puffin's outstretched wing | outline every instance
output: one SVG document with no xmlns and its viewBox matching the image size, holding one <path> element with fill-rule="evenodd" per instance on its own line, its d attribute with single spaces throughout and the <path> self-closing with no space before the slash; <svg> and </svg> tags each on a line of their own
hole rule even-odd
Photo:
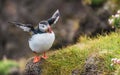
<svg viewBox="0 0 120 75">
<path fill-rule="evenodd" d="M 13 24 L 27 32 L 33 31 L 34 33 L 34 26 L 33 28 L 32 24 L 24 24 L 17 22 L 8 22 L 12 24 Z"/>
<path fill-rule="evenodd" d="M 48 21 L 49 25 L 56 24 L 56 23 L 58 20 L 60 16 L 59 10 L 57 10 L 53 15 L 52 17 L 48 19 Z"/>
</svg>

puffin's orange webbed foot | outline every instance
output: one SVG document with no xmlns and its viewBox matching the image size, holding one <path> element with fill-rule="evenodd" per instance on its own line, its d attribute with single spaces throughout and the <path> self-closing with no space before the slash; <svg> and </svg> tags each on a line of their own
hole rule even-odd
<svg viewBox="0 0 120 75">
<path fill-rule="evenodd" d="M 40 58 L 41 60 L 40 56 L 35 56 L 33 60 L 33 64 L 34 63 L 40 62 Z"/>
<path fill-rule="evenodd" d="M 45 56 L 42 56 L 43 59 L 47 59 L 49 57 Z"/>
<path fill-rule="evenodd" d="M 45 51 L 44 54 L 42 57 L 43 59 L 47 59 L 48 57 L 47 58 Z"/>
</svg>

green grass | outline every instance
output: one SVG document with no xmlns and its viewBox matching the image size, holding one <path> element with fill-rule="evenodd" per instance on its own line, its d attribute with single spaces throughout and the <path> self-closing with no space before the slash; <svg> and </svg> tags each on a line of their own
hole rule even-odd
<svg viewBox="0 0 120 75">
<path fill-rule="evenodd" d="M 3 60 L 1 61 L 0 62 L 0 75 L 8 75 L 10 71 L 10 69 L 14 67 L 18 67 L 18 64 L 16 62 L 9 60 Z"/>
<path fill-rule="evenodd" d="M 102 75 L 120 75 L 120 68 L 118 68 L 120 65 L 116 65 L 112 67 L 110 66 L 111 62 L 111 59 L 117 57 L 115 58 L 120 58 L 120 34 L 118 33 L 111 33 L 111 34 L 104 36 L 98 36 L 97 38 L 91 39 L 87 37 L 84 37 L 80 38 L 80 44 L 79 42 L 75 45 L 69 46 L 65 48 L 61 49 L 60 49 L 49 54 L 49 56 L 50 58 L 44 63 L 42 72 L 43 74 L 41 75 L 72 75 L 72 71 L 77 69 L 78 71 L 79 69 L 79 74 L 84 71 L 84 67 L 85 65 L 86 59 L 94 55 L 97 55 L 94 58 L 97 62 L 98 60 L 97 64 L 94 64 L 98 67 L 97 70 L 102 72 Z"/>
</svg>

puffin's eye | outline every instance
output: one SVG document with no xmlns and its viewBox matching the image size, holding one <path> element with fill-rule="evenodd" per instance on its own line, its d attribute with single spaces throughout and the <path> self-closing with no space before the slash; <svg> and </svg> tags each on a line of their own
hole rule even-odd
<svg viewBox="0 0 120 75">
<path fill-rule="evenodd" d="M 45 26 L 46 25 L 42 25 L 43 29 Z"/>
</svg>

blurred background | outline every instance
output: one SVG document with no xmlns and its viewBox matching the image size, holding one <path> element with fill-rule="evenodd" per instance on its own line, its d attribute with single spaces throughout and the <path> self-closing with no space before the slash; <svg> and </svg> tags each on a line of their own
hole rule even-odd
<svg viewBox="0 0 120 75">
<path fill-rule="evenodd" d="M 19 60 L 19 59 L 23 58 L 27 58 L 30 56 L 32 56 L 32 53 L 28 45 L 28 39 L 30 36 L 28 33 L 23 31 L 15 26 L 8 23 L 9 22 L 15 21 L 28 24 L 32 24 L 35 26 L 42 20 L 46 20 L 51 17 L 54 12 L 58 9 L 59 9 L 60 13 L 60 19 L 57 23 L 57 24 L 53 26 L 53 29 L 56 35 L 56 39 L 54 44 L 52 48 L 50 49 L 54 50 L 57 49 L 73 44 L 77 42 L 79 37 L 83 35 L 86 35 L 92 37 L 96 36 L 98 34 L 103 34 L 106 32 L 108 33 L 115 30 L 108 24 L 108 18 L 113 14 L 120 8 L 119 3 L 120 5 L 120 0 L 0 0 L 0 60 L 1 60 L 5 57 L 9 59 Z"/>
<path fill-rule="evenodd" d="M 61 13 L 60 19 L 57 24 L 53 27 L 53 29 L 56 35 L 56 40 L 53 47 L 54 49 L 64 47 L 70 44 L 76 43 L 78 38 L 82 35 L 94 36 L 99 33 L 107 31 L 105 32 L 108 32 L 112 30 L 112 29 L 110 25 L 108 25 L 108 19 L 111 15 L 116 9 L 114 8 L 118 8 L 116 4 L 116 3 L 120 2 L 119 0 L 75 0 L 51 0 L 0 0 L 0 59 L 2 59 L 4 55 L 5 56 L 8 58 L 13 59 L 18 59 L 22 57 L 28 56 L 32 53 L 28 45 L 28 38 L 30 37 L 28 33 L 23 31 L 15 26 L 8 23 L 9 22 L 15 21 L 28 24 L 32 24 L 35 26 L 42 20 L 46 20 L 51 17 L 54 12 L 58 9 L 60 10 L 60 15 Z"/>
</svg>

